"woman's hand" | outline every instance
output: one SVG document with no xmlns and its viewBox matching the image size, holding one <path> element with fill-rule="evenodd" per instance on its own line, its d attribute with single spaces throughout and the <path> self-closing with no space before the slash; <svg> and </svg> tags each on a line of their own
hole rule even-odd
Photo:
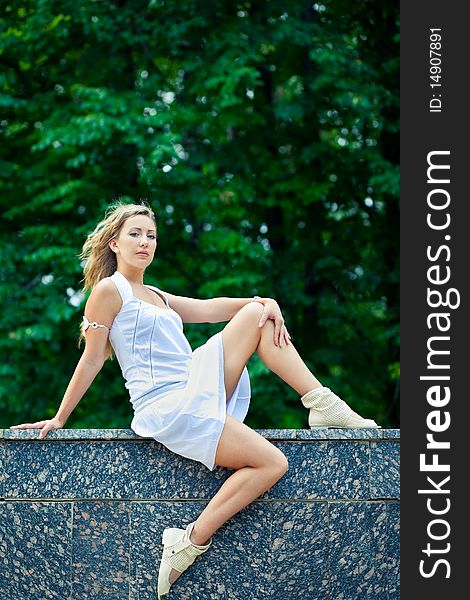
<svg viewBox="0 0 470 600">
<path fill-rule="evenodd" d="M 274 344 L 282 347 L 283 342 L 287 345 L 291 344 L 291 337 L 285 326 L 284 321 L 279 305 L 275 300 L 268 298 L 263 302 L 264 306 L 264 310 L 260 318 L 259 327 L 262 327 L 268 319 L 274 320 Z"/>
<path fill-rule="evenodd" d="M 54 417 L 53 419 L 40 421 L 33 423 L 26 423 L 9 427 L 12 429 L 41 429 L 39 435 L 39 439 L 44 439 L 50 431 L 57 429 L 63 428 L 64 424 L 58 418 Z"/>
</svg>

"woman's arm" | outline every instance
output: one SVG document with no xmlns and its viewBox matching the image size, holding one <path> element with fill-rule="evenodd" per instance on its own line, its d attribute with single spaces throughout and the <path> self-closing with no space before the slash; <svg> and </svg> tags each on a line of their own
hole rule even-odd
<svg viewBox="0 0 470 600">
<path fill-rule="evenodd" d="M 170 305 L 181 317 L 184 323 L 215 323 L 228 321 L 244 306 L 252 301 L 252 298 L 243 298 L 217 297 L 209 299 L 198 299 L 187 297 L 179 296 L 163 292 L 167 297 Z M 260 298 L 258 301 L 264 304 L 267 299 Z"/>
<path fill-rule="evenodd" d="M 171 307 L 181 316 L 183 322 L 190 323 L 215 323 L 228 321 L 244 306 L 252 301 L 252 298 L 241 298 L 219 297 L 204 300 L 179 296 L 163 292 L 167 297 Z M 256 302 L 260 302 L 264 306 L 264 310 L 260 318 L 259 325 L 261 328 L 268 319 L 273 319 L 275 324 L 274 335 L 274 341 L 275 345 L 290 344 L 290 336 L 284 324 L 284 320 L 279 306 L 275 300 L 270 298 L 261 298 L 257 297 Z"/>
<path fill-rule="evenodd" d="M 85 355 L 82 355 L 78 363 L 67 387 L 60 405 L 55 416 L 61 423 L 64 426 L 69 417 L 82 398 L 101 369 L 102 366 L 87 362 Z"/>
<path fill-rule="evenodd" d="M 69 383 L 55 418 L 64 424 L 89 387 L 104 364 L 107 341 L 112 323 L 122 304 L 122 301 L 115 285 L 109 278 L 105 278 L 94 287 L 85 305 L 84 314 L 90 322 L 95 321 L 106 326 L 102 328 L 96 328 L 88 327 L 85 332 L 86 346 Z"/>
<path fill-rule="evenodd" d="M 103 366 L 105 361 L 106 347 L 110 328 L 114 319 L 122 304 L 119 293 L 112 281 L 107 278 L 100 281 L 93 289 L 87 301 L 84 311 L 85 315 L 90 322 L 95 321 L 106 326 L 101 328 L 88 327 L 85 332 L 86 346 L 71 378 L 56 414 L 53 419 L 12 426 L 11 429 L 41 429 L 39 439 L 45 438 L 49 431 L 63 427 L 72 412 L 84 395 Z"/>
<path fill-rule="evenodd" d="M 50 431 L 64 427 L 66 421 L 89 387 L 99 371 L 101 367 L 95 364 L 87 362 L 85 354 L 83 354 L 77 365 L 73 375 L 69 383 L 59 408 L 55 416 L 51 419 L 11 426 L 10 429 L 41 429 L 39 435 L 39 439 L 44 439 Z"/>
</svg>

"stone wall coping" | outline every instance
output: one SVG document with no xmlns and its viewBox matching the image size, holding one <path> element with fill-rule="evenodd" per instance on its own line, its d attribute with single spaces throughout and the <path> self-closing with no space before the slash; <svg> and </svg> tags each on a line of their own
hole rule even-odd
<svg viewBox="0 0 470 600">
<path fill-rule="evenodd" d="M 400 439 L 400 429 L 337 429 L 318 428 L 314 429 L 254 429 L 262 436 L 270 440 L 301 440 L 305 441 L 326 440 L 392 440 L 396 441 Z M 79 429 L 68 428 L 51 431 L 41 442 L 64 440 L 91 440 L 98 441 L 121 440 L 139 441 L 144 440 L 152 440 L 153 438 L 147 438 L 136 435 L 131 429 Z M 7 429 L 0 429 L 0 440 L 37 440 L 41 429 Z"/>
</svg>

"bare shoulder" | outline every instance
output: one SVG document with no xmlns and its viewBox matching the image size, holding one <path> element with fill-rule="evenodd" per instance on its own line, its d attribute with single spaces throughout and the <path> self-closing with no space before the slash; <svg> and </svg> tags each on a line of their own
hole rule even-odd
<svg viewBox="0 0 470 600">
<path fill-rule="evenodd" d="M 120 294 L 115 284 L 109 277 L 105 277 L 94 286 L 86 303 L 84 314 L 90 321 L 94 321 L 106 325 L 110 328 L 115 317 L 122 306 L 122 302 Z"/>
</svg>

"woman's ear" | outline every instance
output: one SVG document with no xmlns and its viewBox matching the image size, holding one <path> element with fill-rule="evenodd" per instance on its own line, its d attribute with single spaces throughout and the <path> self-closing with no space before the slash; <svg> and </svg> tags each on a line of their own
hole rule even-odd
<svg viewBox="0 0 470 600">
<path fill-rule="evenodd" d="M 118 252 L 117 244 L 116 243 L 115 239 L 112 239 L 108 244 L 110 248 L 113 252 L 117 254 Z"/>
</svg>

